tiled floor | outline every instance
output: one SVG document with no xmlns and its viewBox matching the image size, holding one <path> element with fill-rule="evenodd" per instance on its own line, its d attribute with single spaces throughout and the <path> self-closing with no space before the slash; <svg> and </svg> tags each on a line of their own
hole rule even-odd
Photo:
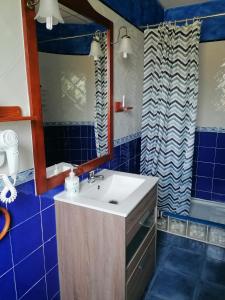
<svg viewBox="0 0 225 300">
<path fill-rule="evenodd" d="M 158 233 L 157 256 L 157 266 L 155 275 L 150 283 L 145 295 L 144 300 L 225 300 L 225 249 L 213 246 L 207 245 L 203 243 L 161 232 Z"/>
</svg>

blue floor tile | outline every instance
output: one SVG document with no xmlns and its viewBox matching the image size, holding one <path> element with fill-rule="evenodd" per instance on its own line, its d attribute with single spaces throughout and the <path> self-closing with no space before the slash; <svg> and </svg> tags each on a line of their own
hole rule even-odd
<svg viewBox="0 0 225 300">
<path fill-rule="evenodd" d="M 207 257 L 206 262 L 203 268 L 202 275 L 202 279 L 203 281 L 207 281 L 212 283 L 216 283 L 224 286 L 225 288 L 225 262 L 223 261 L 210 258 L 208 258 Z M 224 298 L 225 300 L 225 296 L 224 294 Z"/>
<path fill-rule="evenodd" d="M 177 236 L 161 232 L 158 232 L 157 253 L 157 266 L 155 274 L 153 278 L 150 282 L 143 300 L 225 300 L 225 249 L 184 238 L 177 237 Z"/>
<path fill-rule="evenodd" d="M 211 245 L 209 245 L 208 244 L 206 253 L 207 257 L 208 257 L 213 259 L 225 261 L 225 248 L 220 247 Z"/>
<path fill-rule="evenodd" d="M 146 295 L 143 300 L 165 300 L 165 298 L 160 298 L 156 296 Z"/>
<path fill-rule="evenodd" d="M 192 300 L 194 293 L 195 286 L 196 282 L 196 280 L 191 277 L 171 271 L 165 270 L 167 269 L 162 269 L 160 272 L 160 269 L 157 275 L 156 273 L 156 277 L 153 283 L 151 290 L 151 295 L 154 296 L 164 299 L 183 300 Z"/>
<path fill-rule="evenodd" d="M 198 294 L 197 292 L 196 300 L 224 300 L 225 298 L 225 288 L 220 287 L 216 285 L 207 283 L 201 283 L 199 287 Z"/>
<path fill-rule="evenodd" d="M 188 250 L 185 250 L 181 248 L 176 247 L 172 247 L 169 254 L 166 258 L 164 265 L 165 268 L 171 270 L 192 276 L 193 277 L 199 277 L 202 269 L 203 264 L 204 256 L 201 255 Z"/>
<path fill-rule="evenodd" d="M 169 255 L 170 251 L 170 246 L 158 245 L 156 251 L 157 251 L 156 264 L 159 267 L 164 264 L 166 257 Z"/>
</svg>

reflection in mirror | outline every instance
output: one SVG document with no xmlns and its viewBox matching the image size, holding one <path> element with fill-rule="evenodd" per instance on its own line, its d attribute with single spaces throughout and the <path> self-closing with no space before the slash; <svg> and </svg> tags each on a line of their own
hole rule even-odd
<svg viewBox="0 0 225 300">
<path fill-rule="evenodd" d="M 107 117 L 108 107 L 107 82 L 107 56 L 106 29 L 101 25 L 97 24 L 61 5 L 60 8 L 65 24 L 61 24 L 54 27 L 52 31 L 47 31 L 45 25 L 37 23 L 37 29 L 41 86 L 42 108 L 44 125 L 46 156 L 46 162 L 47 168 L 63 162 L 76 165 L 80 165 L 95 158 L 108 154 L 108 130 Z M 89 55 L 92 41 L 97 30 L 101 50 L 101 56 L 96 60 Z M 48 177 L 55 175 L 69 167 L 62 164 L 57 167 L 53 167 L 53 172 L 47 173 Z"/>
</svg>

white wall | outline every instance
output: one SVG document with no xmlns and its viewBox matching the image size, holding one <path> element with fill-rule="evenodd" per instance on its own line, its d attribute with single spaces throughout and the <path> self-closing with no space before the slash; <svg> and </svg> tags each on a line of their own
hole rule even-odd
<svg viewBox="0 0 225 300">
<path fill-rule="evenodd" d="M 225 128 L 225 65 L 221 66 L 225 63 L 225 41 L 219 41 L 221 42 L 216 42 L 200 43 L 200 77 L 199 92 L 198 105 L 197 126 L 202 127 L 221 127 Z"/>
<path fill-rule="evenodd" d="M 114 41 L 117 37 L 119 28 L 122 26 L 127 26 L 128 32 L 132 39 L 133 53 L 127 60 L 123 59 L 118 52 L 119 48 L 118 44 L 114 45 L 114 99 L 122 100 L 122 96 L 125 95 L 127 100 L 127 105 L 134 106 L 133 112 L 125 113 L 116 113 L 114 116 L 114 137 L 115 139 L 127 136 L 128 135 L 140 131 L 141 125 L 142 90 L 143 84 L 143 56 L 144 40 L 143 33 L 119 16 L 98 0 L 89 0 L 90 4 L 100 13 L 109 19 L 114 23 Z"/>
<path fill-rule="evenodd" d="M 21 0 L 8 0 L 6 1 L 0 1 L 0 30 L 1 34 L 0 57 L 0 105 L 3 106 L 17 105 L 21 107 L 24 115 L 30 115 L 28 92 L 26 78 L 25 59 L 22 26 Z M 15 130 L 19 136 L 20 156 L 20 171 L 22 171 L 33 167 L 33 161 L 32 144 L 30 122 L 20 122 L 0 123 L 0 130 L 9 129 Z M 7 167 L 0 168 L 0 173 L 7 173 Z"/>
<path fill-rule="evenodd" d="M 55 54 L 39 53 L 39 57 L 41 80 L 41 88 L 43 112 L 45 122 L 88 121 L 94 122 L 95 104 L 95 71 L 93 59 L 88 56 L 70 55 L 61 55 Z"/>
</svg>

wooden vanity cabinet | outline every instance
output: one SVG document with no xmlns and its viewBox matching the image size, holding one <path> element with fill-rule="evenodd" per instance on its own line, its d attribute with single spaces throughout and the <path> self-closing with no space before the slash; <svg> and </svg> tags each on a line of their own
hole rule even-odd
<svg viewBox="0 0 225 300">
<path fill-rule="evenodd" d="M 63 300 L 137 300 L 142 298 L 145 289 L 154 272 L 155 265 L 156 243 L 156 216 L 157 186 L 155 186 L 142 200 L 126 218 L 124 217 L 60 201 L 56 201 L 56 213 L 57 235 L 61 298 Z"/>
</svg>

